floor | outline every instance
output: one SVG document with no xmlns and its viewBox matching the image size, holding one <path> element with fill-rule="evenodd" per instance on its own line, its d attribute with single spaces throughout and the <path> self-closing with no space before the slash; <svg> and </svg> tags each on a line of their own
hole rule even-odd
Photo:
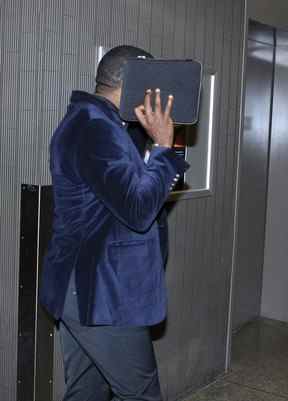
<svg viewBox="0 0 288 401">
<path fill-rule="evenodd" d="M 190 397 L 187 401 L 281 401 L 288 400 L 288 325 L 273 321 L 267 320 L 261 320 L 261 321 L 250 323 L 239 331 L 235 336 L 233 340 L 232 365 L 229 373 L 215 383 L 202 390 Z"/>
</svg>

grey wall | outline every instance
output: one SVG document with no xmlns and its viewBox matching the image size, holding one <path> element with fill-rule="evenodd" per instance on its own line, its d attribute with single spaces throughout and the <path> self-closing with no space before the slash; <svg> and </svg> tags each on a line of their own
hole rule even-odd
<svg viewBox="0 0 288 401">
<path fill-rule="evenodd" d="M 288 2 L 285 0 L 247 0 L 248 10 L 248 16 L 253 19 L 266 24 L 276 27 L 278 27 L 283 29 L 288 28 L 288 17 L 287 19 L 288 11 Z"/>
<path fill-rule="evenodd" d="M 287 135 L 288 119 L 287 115 L 288 103 L 287 95 L 288 85 L 288 32 L 278 32 L 277 38 L 278 42 L 276 53 L 275 82 L 271 138 L 267 214 L 265 254 L 264 262 L 263 277 L 262 303 L 261 312 L 262 316 L 288 322 L 288 294 L 287 290 L 288 280 L 288 271 L 287 267 L 288 253 L 287 241 L 288 237 L 288 220 L 287 216 L 288 194 L 287 186 L 288 162 L 287 154 L 288 150 L 288 140 Z"/>
<path fill-rule="evenodd" d="M 48 146 L 52 131 L 64 111 L 68 95 L 72 88 L 93 89 L 95 45 L 112 46 L 124 42 L 138 45 L 152 51 L 156 56 L 183 57 L 197 57 L 217 72 L 217 83 L 215 125 L 215 140 L 214 193 L 212 197 L 179 201 L 170 216 L 170 258 L 167 273 L 170 297 L 169 316 L 166 336 L 155 343 L 165 399 L 173 399 L 208 382 L 224 370 L 226 348 L 228 308 L 232 251 L 234 203 L 240 102 L 241 60 L 244 18 L 244 0 L 35 0 L 0 0 L 0 33 L 1 53 L 0 98 L 1 114 L 0 137 L 0 177 L 1 187 L 0 210 L 0 352 L 0 400 L 15 401 L 16 393 L 17 295 L 18 291 L 19 203 L 21 182 L 45 184 L 50 182 L 48 167 Z M 54 379 L 54 400 L 58 401 L 63 390 L 63 381 L 57 336 Z"/>
</svg>

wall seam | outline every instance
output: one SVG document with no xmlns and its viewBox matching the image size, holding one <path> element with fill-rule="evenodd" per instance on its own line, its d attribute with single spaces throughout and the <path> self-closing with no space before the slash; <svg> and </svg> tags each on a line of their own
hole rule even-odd
<svg viewBox="0 0 288 401">
<path fill-rule="evenodd" d="M 229 307 L 228 311 L 227 334 L 226 348 L 225 367 L 226 373 L 229 369 L 231 357 L 232 337 L 233 304 L 234 288 L 234 282 L 236 270 L 236 251 L 238 224 L 238 211 L 239 207 L 240 181 L 241 155 L 241 148 L 243 133 L 244 116 L 245 98 L 245 83 L 246 61 L 246 52 L 247 46 L 246 42 L 248 29 L 248 16 L 247 7 L 248 9 L 247 0 L 244 0 L 244 26 L 243 30 L 244 34 L 242 37 L 242 60 L 241 64 L 242 66 L 240 103 L 240 119 L 238 133 L 238 143 L 236 175 L 236 190 L 233 225 L 234 225 L 233 236 L 232 263 L 230 282 Z"/>
</svg>

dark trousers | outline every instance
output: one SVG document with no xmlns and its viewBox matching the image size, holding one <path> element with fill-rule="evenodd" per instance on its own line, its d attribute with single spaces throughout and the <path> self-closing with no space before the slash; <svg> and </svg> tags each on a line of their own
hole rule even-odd
<svg viewBox="0 0 288 401">
<path fill-rule="evenodd" d="M 66 299 L 63 317 L 59 326 L 65 372 L 65 378 L 67 389 L 63 401 L 106 401 L 114 397 L 114 400 L 149 401 L 161 401 L 161 394 L 155 357 L 149 328 L 145 327 L 88 326 L 80 325 L 77 314 L 77 299 L 72 277 Z"/>
</svg>

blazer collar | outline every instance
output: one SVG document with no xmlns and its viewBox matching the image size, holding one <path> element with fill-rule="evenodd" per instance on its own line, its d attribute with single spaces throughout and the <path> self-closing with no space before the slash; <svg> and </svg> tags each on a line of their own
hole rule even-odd
<svg viewBox="0 0 288 401">
<path fill-rule="evenodd" d="M 101 108 L 107 114 L 111 117 L 113 116 L 117 120 L 121 121 L 121 119 L 119 114 L 119 110 L 112 102 L 105 98 L 101 96 L 83 91 L 77 90 L 73 91 L 72 90 L 72 94 L 70 98 L 70 102 L 73 104 L 80 102 L 86 102 L 94 105 Z"/>
</svg>

